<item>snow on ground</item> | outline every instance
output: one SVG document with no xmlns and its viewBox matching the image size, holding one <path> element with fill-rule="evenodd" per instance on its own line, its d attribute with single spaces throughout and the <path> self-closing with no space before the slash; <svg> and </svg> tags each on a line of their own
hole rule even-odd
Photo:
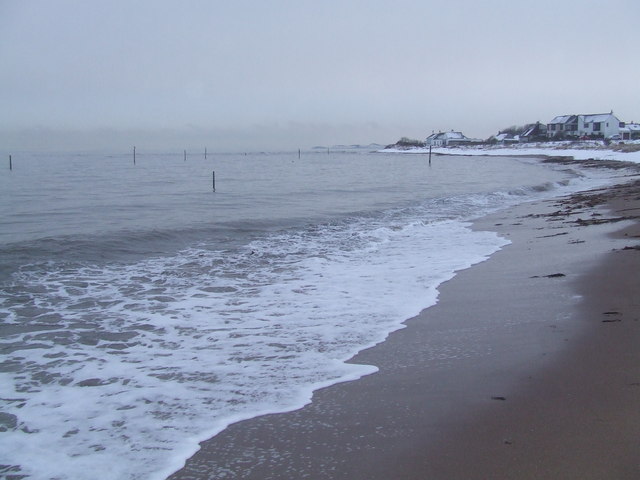
<svg viewBox="0 0 640 480">
<path fill-rule="evenodd" d="M 439 147 L 432 148 L 432 154 L 454 155 L 519 156 L 570 156 L 578 160 L 585 160 L 589 159 L 626 161 L 640 163 L 640 151 L 630 152 L 625 152 L 612 149 L 611 146 L 605 146 L 602 142 L 594 141 L 585 141 L 581 142 L 561 142 L 527 143 L 508 145 L 482 145 Z M 379 151 L 389 153 L 393 152 L 397 153 L 422 154 L 429 152 L 429 147 L 424 148 L 402 149 L 385 149 Z M 624 144 L 640 144 L 640 141 L 631 141 Z"/>
</svg>

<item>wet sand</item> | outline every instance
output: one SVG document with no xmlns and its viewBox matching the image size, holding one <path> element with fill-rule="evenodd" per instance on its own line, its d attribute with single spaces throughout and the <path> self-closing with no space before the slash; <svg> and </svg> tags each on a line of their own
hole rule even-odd
<svg viewBox="0 0 640 480">
<path fill-rule="evenodd" d="M 172 479 L 381 479 L 635 479 L 640 478 L 640 221 L 640 181 L 554 200 L 521 205 L 478 220 L 473 228 L 498 231 L 513 243 L 440 287 L 439 303 L 406 322 L 408 328 L 392 333 L 384 343 L 360 353 L 351 361 L 379 366 L 380 372 L 352 382 L 337 385 L 315 392 L 312 403 L 295 412 L 265 416 L 237 423 L 207 442 Z"/>
</svg>

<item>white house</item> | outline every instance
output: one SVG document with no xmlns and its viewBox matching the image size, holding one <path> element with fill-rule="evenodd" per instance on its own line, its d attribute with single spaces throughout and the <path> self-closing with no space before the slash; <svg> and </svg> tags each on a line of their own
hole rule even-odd
<svg viewBox="0 0 640 480">
<path fill-rule="evenodd" d="M 623 125 L 617 117 L 612 112 L 604 114 L 594 114 L 564 115 L 555 117 L 547 126 L 547 136 L 550 138 L 561 136 L 568 137 L 573 137 L 594 136 L 607 138 L 620 133 L 620 129 Z"/>
<path fill-rule="evenodd" d="M 632 122 L 624 124 L 626 125 L 620 128 L 620 134 L 622 140 L 633 140 L 640 139 L 640 124 Z"/>
<path fill-rule="evenodd" d="M 454 132 L 453 130 L 449 132 L 444 132 L 434 133 L 426 138 L 425 142 L 427 146 L 446 146 L 466 144 L 470 143 L 472 140 L 460 132 Z"/>
<path fill-rule="evenodd" d="M 607 114 L 582 115 L 578 116 L 578 130 L 583 135 L 601 135 L 607 138 L 620 133 L 620 127 L 623 126 L 622 122 L 611 112 Z"/>
</svg>

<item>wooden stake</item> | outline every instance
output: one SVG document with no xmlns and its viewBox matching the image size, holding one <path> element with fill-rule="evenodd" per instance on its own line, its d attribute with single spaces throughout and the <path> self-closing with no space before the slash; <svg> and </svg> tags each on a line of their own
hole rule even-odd
<svg viewBox="0 0 640 480">
<path fill-rule="evenodd" d="M 215 171 L 213 171 L 212 174 L 212 185 L 214 193 L 216 191 L 215 180 Z"/>
<path fill-rule="evenodd" d="M 12 157 L 13 156 L 9 155 L 9 162 L 10 172 L 12 169 Z"/>
<path fill-rule="evenodd" d="M 431 165 L 431 155 L 432 145 L 430 145 L 429 148 L 429 165 Z"/>
<path fill-rule="evenodd" d="M 184 150 L 184 160 L 186 163 L 186 159 L 187 153 L 186 155 L 186 150 Z"/>
<path fill-rule="evenodd" d="M 134 145 L 133 150 L 133 162 L 135 166 L 136 163 L 136 148 Z"/>
</svg>

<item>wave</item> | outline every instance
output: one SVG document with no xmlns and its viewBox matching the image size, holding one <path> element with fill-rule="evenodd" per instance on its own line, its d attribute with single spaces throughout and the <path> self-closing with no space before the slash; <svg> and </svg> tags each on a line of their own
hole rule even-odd
<svg viewBox="0 0 640 480">
<path fill-rule="evenodd" d="M 6 282 L 12 274 L 22 269 L 51 263 L 106 265 L 112 263 L 126 264 L 150 257 L 170 256 L 195 244 L 208 249 L 224 249 L 235 248 L 267 233 L 312 226 L 308 218 L 226 220 L 212 225 L 201 224 L 175 228 L 129 229 L 89 234 L 62 235 L 0 245 L 0 282 Z M 523 197 L 535 198 L 541 194 L 549 194 L 568 187 L 570 182 L 566 180 L 557 182 L 545 182 L 541 184 L 505 191 L 433 197 L 416 202 L 409 202 L 394 208 L 346 213 L 332 216 L 334 222 L 372 221 L 401 214 L 420 215 L 426 222 L 452 218 L 463 218 L 471 212 L 470 208 L 482 208 L 479 213 L 506 203 L 523 201 Z"/>
<path fill-rule="evenodd" d="M 225 250 L 202 243 L 168 255 L 111 265 L 55 263 L 23 269 L 14 275 L 11 288 L 5 289 L 0 311 L 6 329 L 1 345 L 12 369 L 1 373 L 3 385 L 14 386 L 5 392 L 3 410 L 14 419 L 11 431 L 5 433 L 4 464 L 17 464 L 35 478 L 81 478 L 100 467 L 116 463 L 123 468 L 113 478 L 147 478 L 152 471 L 172 469 L 181 460 L 167 455 L 166 451 L 195 451 L 198 441 L 225 428 L 231 422 L 261 413 L 285 411 L 307 404 L 314 389 L 374 372 L 374 366 L 358 366 L 345 363 L 357 352 L 381 341 L 405 320 L 436 301 L 436 287 L 459 270 L 476 263 L 507 242 L 490 233 L 473 232 L 460 221 L 434 218 L 451 214 L 436 212 L 437 202 L 363 217 L 356 217 L 263 234 Z M 70 462 L 35 461 L 27 453 L 51 445 Z M 132 237 L 143 243 L 153 231 Z M 69 242 L 65 248 L 76 249 L 79 243 Z M 90 461 L 92 469 L 79 467 Z"/>
</svg>

